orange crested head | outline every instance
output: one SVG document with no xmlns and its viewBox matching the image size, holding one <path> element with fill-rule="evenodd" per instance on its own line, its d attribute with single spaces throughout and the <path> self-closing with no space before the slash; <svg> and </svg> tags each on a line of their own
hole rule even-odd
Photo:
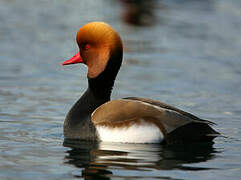
<svg viewBox="0 0 241 180">
<path fill-rule="evenodd" d="M 97 77 L 100 73 L 104 71 L 106 67 L 111 56 L 118 54 L 122 55 L 122 42 L 120 37 L 116 31 L 109 25 L 103 22 L 92 22 L 85 25 L 80 28 L 77 34 L 76 40 L 79 47 L 79 52 L 75 56 L 68 60 L 62 63 L 62 65 L 65 65 L 79 63 L 85 63 L 88 67 L 88 77 L 93 78 Z"/>
</svg>

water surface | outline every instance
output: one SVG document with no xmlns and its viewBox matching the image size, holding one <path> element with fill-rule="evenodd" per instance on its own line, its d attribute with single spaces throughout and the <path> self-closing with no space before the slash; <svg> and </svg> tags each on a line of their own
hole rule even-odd
<svg viewBox="0 0 241 180">
<path fill-rule="evenodd" d="M 50 1 L 42 0 L 37 1 L 29 0 L 15 1 L 3 0 L 0 3 L 0 126 L 0 179 L 77 179 L 91 178 L 116 179 L 206 179 L 240 179 L 241 173 L 241 100 L 240 96 L 241 88 L 241 60 L 240 11 L 241 5 L 240 1 L 208 0 L 204 1 L 192 0 L 148 1 L 149 3 L 141 1 L 137 4 L 126 1 L 107 1 L 67 0 Z M 112 98 L 118 98 L 129 96 L 137 96 L 156 99 L 178 107 L 217 124 L 214 128 L 226 136 L 215 139 L 215 144 L 205 144 L 168 147 L 152 144 L 132 144 L 92 143 L 73 141 L 64 141 L 63 132 L 63 123 L 66 114 L 73 104 L 81 95 L 87 86 L 86 77 L 87 67 L 77 65 L 62 67 L 61 62 L 77 52 L 77 46 L 75 42 L 75 35 L 79 27 L 90 21 L 104 21 L 112 25 L 120 34 L 124 43 L 124 61 L 116 82 Z"/>
</svg>

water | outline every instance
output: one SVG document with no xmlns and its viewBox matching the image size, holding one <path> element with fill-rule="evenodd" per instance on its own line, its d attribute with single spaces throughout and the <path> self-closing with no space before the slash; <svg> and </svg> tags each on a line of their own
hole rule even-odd
<svg viewBox="0 0 241 180">
<path fill-rule="evenodd" d="M 38 0 L 40 1 L 27 0 L 17 1 L 1 0 L 0 5 L 0 134 L 0 179 L 16 179 L 20 180 L 37 179 L 82 179 L 86 178 L 107 179 L 197 179 L 240 179 L 241 173 L 241 100 L 240 96 L 241 88 L 240 76 L 241 72 L 241 41 L 240 32 L 241 26 L 240 13 L 241 3 L 237 1 L 213 0 L 200 1 L 196 0 L 178 0 L 141 2 L 137 5 L 123 1 L 60 0 L 56 1 Z M 75 35 L 79 27 L 87 22 L 96 20 L 108 22 L 119 32 L 123 39 L 125 52 L 123 65 L 117 79 L 112 98 L 118 98 L 129 96 L 137 96 L 157 99 L 217 123 L 214 128 L 226 136 L 215 139 L 215 145 L 206 144 L 165 147 L 149 144 L 119 144 L 103 143 L 97 144 L 84 142 L 64 141 L 63 132 L 63 123 L 66 113 L 87 87 L 86 76 L 87 69 L 83 66 L 77 65 L 62 67 L 60 63 L 78 51 L 75 42 Z"/>
</svg>

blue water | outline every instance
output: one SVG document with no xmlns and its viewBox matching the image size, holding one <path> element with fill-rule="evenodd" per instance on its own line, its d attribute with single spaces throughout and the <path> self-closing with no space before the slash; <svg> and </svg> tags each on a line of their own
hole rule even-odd
<svg viewBox="0 0 241 180">
<path fill-rule="evenodd" d="M 151 179 L 209 179 L 232 180 L 241 178 L 241 69 L 241 38 L 240 34 L 241 24 L 241 2 L 233 0 L 207 0 L 203 1 L 193 0 L 154 0 L 146 2 L 132 3 L 128 1 L 101 0 L 97 1 L 83 0 L 37 0 L 23 0 L 19 1 L 1 0 L 0 5 L 0 179 L 36 180 L 49 179 Z M 202 118 L 211 120 L 217 124 L 214 128 L 225 136 L 216 138 L 213 145 L 207 144 L 166 147 L 148 144 L 134 144 L 92 143 L 73 141 L 64 141 L 63 132 L 63 124 L 66 113 L 87 87 L 86 76 L 87 69 L 83 66 L 77 65 L 62 67 L 61 62 L 72 56 L 78 50 L 75 40 L 75 35 L 79 27 L 91 21 L 104 21 L 112 25 L 120 34 L 124 43 L 124 61 L 116 82 L 112 98 L 118 98 L 129 96 L 137 96 L 155 99 L 162 101 L 197 115 Z"/>
</svg>

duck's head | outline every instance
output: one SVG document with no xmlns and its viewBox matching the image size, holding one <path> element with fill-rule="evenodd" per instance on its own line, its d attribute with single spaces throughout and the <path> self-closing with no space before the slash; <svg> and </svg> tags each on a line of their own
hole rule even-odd
<svg viewBox="0 0 241 180">
<path fill-rule="evenodd" d="M 118 68 L 114 68 L 117 73 L 121 64 L 122 58 L 122 42 L 120 37 L 116 31 L 109 25 L 103 22 L 92 22 L 85 25 L 80 28 L 77 34 L 76 40 L 79 47 L 79 52 L 71 58 L 63 62 L 62 65 L 66 65 L 80 63 L 84 63 L 88 68 L 88 78 L 94 78 L 98 77 L 101 73 L 105 71 L 107 67 L 107 65 L 112 64 L 112 66 Z"/>
</svg>

